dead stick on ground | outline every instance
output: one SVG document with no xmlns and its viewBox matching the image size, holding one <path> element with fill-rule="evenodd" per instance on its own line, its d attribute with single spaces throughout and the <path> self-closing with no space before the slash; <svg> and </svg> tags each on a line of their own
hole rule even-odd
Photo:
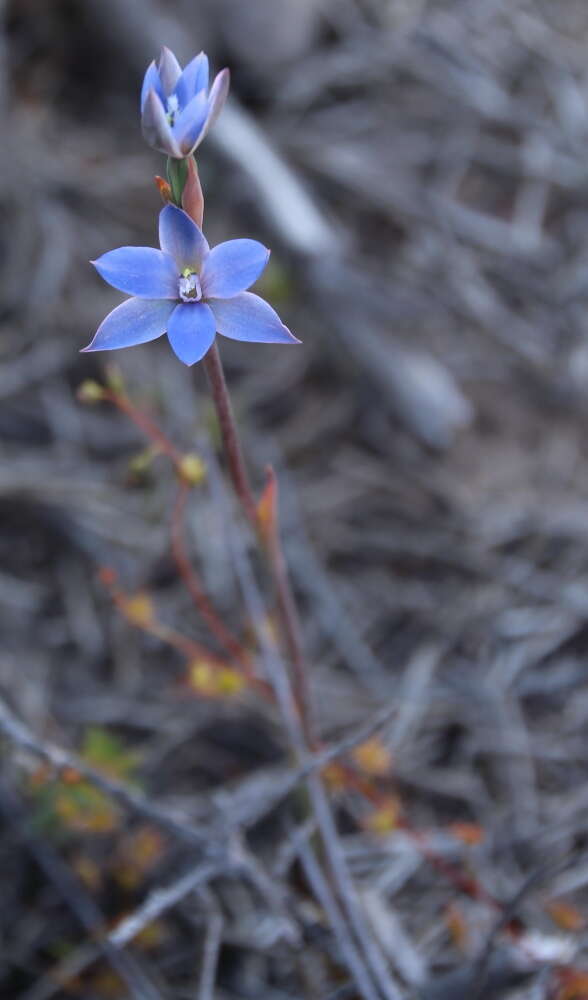
<svg viewBox="0 0 588 1000">
<path fill-rule="evenodd" d="M 226 858 L 222 862 L 210 863 L 206 862 L 182 875 L 179 879 L 166 888 L 154 890 L 134 912 L 120 922 L 116 928 L 105 937 L 104 941 L 115 947 L 120 947 L 128 943 L 148 925 L 180 902 L 187 896 L 221 875 L 234 874 Z M 67 958 L 52 971 L 51 980 L 44 979 L 25 994 L 21 1000 L 49 1000 L 61 990 L 62 984 L 78 976 L 93 963 L 101 950 L 99 945 L 89 944 L 83 946 L 76 952 Z"/>
</svg>

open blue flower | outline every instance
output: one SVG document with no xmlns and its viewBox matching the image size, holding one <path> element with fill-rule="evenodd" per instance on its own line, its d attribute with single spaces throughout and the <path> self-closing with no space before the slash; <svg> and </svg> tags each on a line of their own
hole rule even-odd
<svg viewBox="0 0 588 1000">
<path fill-rule="evenodd" d="M 114 309 L 104 320 L 85 351 L 117 349 L 140 344 L 156 339 L 166 332 L 174 352 L 183 363 L 191 365 L 200 360 L 211 347 L 217 333 L 234 340 L 286 344 L 299 342 L 282 323 L 273 308 L 259 296 L 245 290 L 260 276 L 269 258 L 269 251 L 259 242 L 248 239 L 231 240 L 220 244 L 211 250 L 201 230 L 185 212 L 169 203 L 160 213 L 159 224 L 160 250 L 147 247 L 123 247 L 106 253 L 93 263 L 102 277 L 114 287 L 133 296 Z"/>
<path fill-rule="evenodd" d="M 209 92 L 209 66 L 207 56 L 202 52 L 186 65 L 183 71 L 173 53 L 164 46 L 157 61 L 152 62 L 146 71 L 141 94 L 141 120 L 144 137 L 150 145 L 174 158 L 184 158 L 190 155 L 202 141 L 222 109 L 229 89 L 229 72 L 226 68 L 217 75 Z"/>
</svg>

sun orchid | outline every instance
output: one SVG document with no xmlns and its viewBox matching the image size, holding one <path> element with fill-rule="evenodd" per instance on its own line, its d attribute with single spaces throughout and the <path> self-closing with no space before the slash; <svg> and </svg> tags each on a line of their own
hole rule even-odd
<svg viewBox="0 0 588 1000">
<path fill-rule="evenodd" d="M 132 296 L 117 307 L 105 318 L 86 351 L 117 349 L 140 344 L 156 339 L 166 332 L 173 350 L 182 362 L 191 365 L 203 358 L 213 343 L 217 333 L 234 340 L 286 344 L 299 342 L 283 324 L 271 306 L 256 294 L 246 291 L 259 277 L 267 264 L 270 252 L 259 242 L 249 239 L 229 240 L 211 249 L 197 224 L 180 208 L 168 203 L 159 214 L 160 250 L 149 247 L 123 247 L 106 253 L 93 263 L 99 273 L 110 285 Z"/>
<path fill-rule="evenodd" d="M 209 92 L 209 65 L 207 56 L 202 52 L 189 62 L 182 70 L 175 56 L 169 49 L 164 47 L 157 61 L 153 61 L 148 68 L 143 83 L 141 95 L 141 120 L 144 137 L 149 144 L 173 158 L 184 158 L 191 155 L 204 138 L 220 113 L 227 97 L 229 85 L 229 72 L 226 68 L 217 75 Z"/>
</svg>

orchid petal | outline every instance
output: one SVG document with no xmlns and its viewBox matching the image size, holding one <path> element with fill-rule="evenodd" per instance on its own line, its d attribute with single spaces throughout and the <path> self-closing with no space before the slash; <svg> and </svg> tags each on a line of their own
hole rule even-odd
<svg viewBox="0 0 588 1000">
<path fill-rule="evenodd" d="M 98 272 L 109 284 L 123 292 L 145 299 L 177 299 L 179 274 L 174 259 L 162 251 L 148 247 L 122 247 L 106 253 L 97 260 L 92 262 Z"/>
<path fill-rule="evenodd" d="M 177 97 L 180 108 L 185 107 L 195 95 L 201 91 L 207 91 L 209 82 L 209 64 L 208 59 L 203 51 L 185 66 L 175 86 L 175 93 Z"/>
<path fill-rule="evenodd" d="M 137 345 L 151 341 L 161 336 L 165 331 L 169 316 L 174 307 L 173 303 L 166 301 L 155 301 L 132 298 L 125 301 L 109 313 L 99 327 L 92 341 L 82 352 L 89 352 L 123 348 Z"/>
<path fill-rule="evenodd" d="M 173 127 L 173 133 L 174 139 L 181 150 L 183 156 L 188 156 L 200 142 L 208 113 L 208 100 L 205 91 L 201 91 L 193 97 L 176 118 Z"/>
<path fill-rule="evenodd" d="M 141 122 L 143 134 L 148 144 L 174 158 L 182 158 L 182 153 L 175 139 L 162 102 L 156 91 L 152 89 L 147 94 L 141 117 Z"/>
<path fill-rule="evenodd" d="M 208 306 L 202 303 L 178 304 L 170 316 L 168 324 L 168 337 L 171 345 L 178 358 L 187 365 L 191 365 L 200 360 L 207 352 L 214 341 L 216 332 L 215 321 L 212 311 Z"/>
<path fill-rule="evenodd" d="M 300 343 L 282 323 L 277 314 L 266 301 L 251 292 L 243 292 L 228 299 L 212 299 L 207 302 L 215 315 L 217 333 L 231 339 L 249 342 L 282 343 Z"/>
<path fill-rule="evenodd" d="M 165 254 L 169 255 L 174 259 L 179 273 L 188 268 L 199 271 L 203 260 L 209 252 L 209 246 L 201 231 L 193 220 L 182 210 L 173 204 L 168 204 L 161 210 L 159 218 L 159 235 L 161 247 Z"/>
<path fill-rule="evenodd" d="M 229 298 L 250 287 L 258 278 L 266 266 L 271 252 L 257 241 L 249 239 L 237 239 L 222 243 L 211 250 L 204 263 L 201 274 L 202 289 L 204 296 L 224 299 Z"/>
<path fill-rule="evenodd" d="M 159 74 L 155 61 L 152 61 L 147 70 L 144 78 L 141 93 L 141 110 L 143 110 L 149 91 L 154 90 L 161 100 L 165 100 Z"/>
<path fill-rule="evenodd" d="M 230 84 L 230 71 L 225 67 L 216 77 L 211 88 L 208 100 L 208 112 L 204 129 L 203 134 L 200 138 L 200 142 L 204 138 L 216 121 L 220 114 L 226 101 L 228 95 Z"/>
<path fill-rule="evenodd" d="M 167 98 L 173 91 L 181 75 L 181 67 L 172 51 L 168 47 L 164 46 L 161 51 L 157 63 L 157 67 L 160 78 L 164 96 Z"/>
</svg>

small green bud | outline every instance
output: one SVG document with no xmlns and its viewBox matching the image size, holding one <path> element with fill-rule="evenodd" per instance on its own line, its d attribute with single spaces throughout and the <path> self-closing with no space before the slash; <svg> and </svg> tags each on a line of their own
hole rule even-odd
<svg viewBox="0 0 588 1000">
<path fill-rule="evenodd" d="M 104 398 L 104 389 L 95 380 L 85 380 L 78 388 L 77 393 L 77 397 L 81 403 L 93 404 L 102 401 Z"/>
<path fill-rule="evenodd" d="M 204 481 L 206 474 L 206 467 L 203 461 L 195 454 L 188 454 L 183 457 L 180 462 L 180 474 L 184 482 L 191 486 L 198 486 Z"/>
</svg>

